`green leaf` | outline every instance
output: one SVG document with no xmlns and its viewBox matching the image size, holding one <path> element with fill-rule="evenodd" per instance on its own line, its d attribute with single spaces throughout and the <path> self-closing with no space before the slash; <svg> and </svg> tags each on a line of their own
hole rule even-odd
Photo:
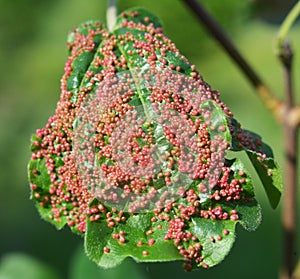
<svg viewBox="0 0 300 279">
<path fill-rule="evenodd" d="M 247 154 L 256 171 L 260 178 L 265 190 L 272 208 L 275 209 L 278 205 L 281 197 L 282 191 L 282 174 L 280 169 L 278 165 L 273 158 L 263 158 L 255 152 L 248 150 Z"/>
<path fill-rule="evenodd" d="M 249 231 L 253 231 L 257 229 L 260 224 L 262 219 L 261 208 L 261 207 L 256 200 L 253 200 L 241 205 L 239 203 L 235 208 L 239 214 L 239 218 L 238 222 L 243 226 L 243 228 Z"/>
<path fill-rule="evenodd" d="M 245 229 L 249 231 L 254 231 L 260 225 L 262 217 L 261 212 L 261 208 L 255 198 L 255 194 L 252 179 L 242 161 L 236 158 L 231 161 L 230 169 L 233 171 L 231 179 L 240 181 L 243 190 L 241 193 L 241 201 L 232 201 L 228 203 L 223 203 L 222 207 L 225 208 L 228 206 L 232 209 L 237 211 L 239 217 L 238 221 L 243 227 Z M 242 180 L 245 183 L 241 183 Z"/>
<path fill-rule="evenodd" d="M 118 29 L 126 21 L 131 21 L 137 23 L 142 23 L 146 26 L 150 24 L 153 24 L 156 28 L 161 27 L 162 27 L 162 24 L 160 20 L 157 16 L 146 10 L 142 8 L 136 7 L 134 7 L 129 9 L 122 12 L 117 18 L 116 23 L 114 29 Z M 132 16 L 136 13 L 138 13 L 138 15 Z"/>
<path fill-rule="evenodd" d="M 245 166 L 241 160 L 237 158 L 235 158 L 231 163 L 230 169 L 234 172 L 233 173 L 232 179 L 238 179 L 244 178 L 245 182 L 242 186 L 243 190 L 243 194 L 248 198 L 253 198 L 255 195 L 254 191 L 252 178 L 250 176 Z M 242 176 L 240 173 L 241 171 L 243 174 Z"/>
<path fill-rule="evenodd" d="M 50 177 L 48 173 L 48 169 L 46 167 L 45 158 L 41 158 L 43 159 L 38 159 L 30 161 L 28 168 L 28 174 L 31 184 L 38 187 L 34 192 L 32 189 L 31 195 L 31 199 L 35 200 L 37 208 L 39 212 L 41 217 L 47 221 L 52 223 L 60 230 L 67 222 L 57 222 L 51 217 L 53 213 L 52 212 L 52 208 L 49 204 L 41 206 L 40 202 L 42 201 L 44 197 L 49 196 L 49 191 L 51 182 Z"/>
<path fill-rule="evenodd" d="M 72 90 L 76 89 L 79 87 L 82 80 L 94 56 L 94 53 L 88 52 L 81 52 L 83 53 L 79 54 L 77 58 L 73 61 L 72 66 L 73 70 L 67 82 L 67 90 L 71 91 Z"/>
<path fill-rule="evenodd" d="M 66 84 L 67 90 L 73 93 L 72 100 L 74 104 L 77 100 L 77 95 L 79 92 L 79 87 L 84 84 L 84 78 L 85 74 L 93 60 L 97 55 L 96 51 L 101 42 L 103 41 L 101 29 L 102 25 L 99 21 L 86 21 L 78 26 L 74 31 L 70 32 L 67 42 L 70 48 L 69 52 L 70 56 L 69 58 L 71 62 L 70 68 L 70 72 L 66 71 L 66 77 L 67 79 Z M 87 48 L 86 44 L 88 40 L 92 40 L 89 43 L 94 45 Z M 91 32 L 95 32 L 94 36 L 91 39 L 89 35 Z M 82 40 L 81 36 L 86 38 L 86 41 L 78 42 L 78 41 Z"/>
<path fill-rule="evenodd" d="M 192 218 L 192 222 L 191 231 L 198 237 L 199 241 L 203 247 L 202 252 L 204 259 L 203 263 L 210 267 L 220 263 L 226 256 L 229 252 L 235 240 L 235 227 L 237 222 L 229 220 L 215 220 L 200 218 Z M 261 220 L 261 211 L 259 206 L 255 200 L 246 204 L 239 204 L 235 206 L 235 208 L 239 214 L 239 222 L 244 228 L 248 230 L 252 230 L 256 229 L 259 224 Z"/>
<path fill-rule="evenodd" d="M 237 211 L 239 217 L 238 221 L 243 227 L 245 229 L 249 231 L 253 231 L 257 229 L 261 222 L 262 216 L 261 211 L 261 207 L 255 199 L 255 195 L 252 180 L 247 170 L 241 160 L 235 158 L 230 168 L 233 172 L 232 179 L 236 179 L 238 180 L 242 179 L 246 182 L 242 186 L 243 190 L 241 194 L 243 202 L 234 202 L 226 204 L 225 202 L 222 207 L 228 206 Z M 243 174 L 241 177 L 241 172 Z"/>
<path fill-rule="evenodd" d="M 32 184 L 40 185 L 40 190 L 43 194 L 49 191 L 50 181 L 50 179 L 44 158 L 40 159 L 38 159 L 30 161 L 28 168 L 28 172 L 29 178 Z M 30 197 L 33 198 L 33 196 Z"/>
<path fill-rule="evenodd" d="M 221 262 L 229 252 L 234 242 L 235 238 L 235 230 L 236 222 L 231 221 L 229 220 L 225 221 L 205 219 L 201 218 L 193 218 L 192 223 L 193 225 L 191 229 L 193 233 L 197 236 L 202 246 L 202 254 L 204 257 L 204 262 L 209 268 Z"/>
<path fill-rule="evenodd" d="M 94 222 L 87 221 L 87 229 L 85 237 L 85 249 L 89 258 L 94 261 L 100 266 L 104 268 L 110 268 L 118 265 L 127 257 L 131 257 L 138 262 L 149 262 L 182 260 L 182 256 L 179 255 L 178 251 L 171 241 L 163 240 L 168 227 L 167 222 L 156 222 L 154 228 L 151 220 L 151 216 L 148 214 L 140 214 L 138 215 L 131 215 L 124 224 L 119 224 L 112 228 L 108 228 L 106 223 L 102 221 Z M 117 234 L 121 231 L 124 232 L 125 243 L 120 243 L 119 239 L 114 239 L 112 234 Z M 148 242 L 150 239 L 154 239 L 155 243 L 149 246 Z M 153 233 L 148 236 L 146 232 L 153 229 Z M 104 252 L 105 247 L 109 248 L 109 253 Z M 156 228 L 161 224 L 162 228 Z M 139 241 L 142 245 L 137 245 Z"/>
<path fill-rule="evenodd" d="M 269 145 L 263 142 L 260 136 L 250 131 L 241 129 L 239 123 L 233 118 L 231 123 L 233 128 L 232 149 L 233 151 L 237 151 L 244 150 L 247 154 L 259 177 L 263 185 L 267 195 L 270 203 L 274 210 L 278 205 L 281 197 L 282 191 L 282 174 L 280 169 L 277 163 L 275 162 L 272 150 Z M 247 138 L 247 141 L 242 140 Z"/>
<path fill-rule="evenodd" d="M 255 199 L 255 195 L 252 180 L 248 172 L 243 163 L 238 159 L 236 158 L 231 161 L 230 169 L 232 170 L 232 175 L 230 179 L 233 180 L 244 181 L 244 183 L 241 183 L 242 191 L 240 200 L 235 201 L 235 200 L 226 201 L 222 200 L 216 202 L 215 206 L 221 206 L 225 210 L 226 208 L 228 212 L 235 210 L 238 214 L 239 217 L 237 221 L 243 226 L 243 228 L 249 231 L 253 231 L 257 229 L 261 222 L 262 216 L 261 211 L 261 207 Z M 212 206 L 210 203 L 206 206 Z"/>
</svg>

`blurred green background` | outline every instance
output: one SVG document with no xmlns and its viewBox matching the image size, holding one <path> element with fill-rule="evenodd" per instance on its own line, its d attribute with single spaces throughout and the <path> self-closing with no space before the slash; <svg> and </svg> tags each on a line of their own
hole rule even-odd
<svg viewBox="0 0 300 279">
<path fill-rule="evenodd" d="M 238 227 L 236 241 L 232 251 L 219 266 L 206 270 L 201 270 L 188 273 L 181 270 L 181 263 L 153 264 L 137 264 L 129 259 L 117 269 L 106 271 L 101 270 L 87 260 L 82 252 L 83 240 L 66 229 L 58 231 L 51 225 L 41 220 L 29 196 L 26 165 L 30 156 L 29 147 L 30 137 L 37 128 L 43 127 L 49 116 L 53 114 L 60 94 L 60 80 L 67 57 L 66 44 L 67 33 L 79 23 L 89 19 L 100 19 L 104 21 L 106 4 L 105 0 L 20 0 L 8 1 L 0 0 L 0 183 L 0 279 L 29 278 L 33 279 L 54 278 L 87 279 L 102 278 L 148 278 L 277 278 L 281 257 L 281 240 L 280 207 L 274 211 L 270 207 L 257 177 L 253 173 L 257 193 L 263 212 L 263 222 L 256 232 L 247 232 Z M 145 7 L 158 15 L 164 23 L 166 33 L 189 60 L 196 65 L 205 80 L 222 93 L 222 98 L 245 128 L 252 130 L 262 135 L 263 139 L 272 146 L 279 164 L 283 166 L 283 147 L 281 130 L 256 96 L 254 91 L 243 76 L 207 33 L 181 1 L 177 0 L 119 0 L 119 10 L 136 5 Z M 280 96 L 283 91 L 283 81 L 281 68 L 274 55 L 274 43 L 279 23 L 295 1 L 269 0 L 244 1 L 236 0 L 202 0 L 204 4 L 215 16 L 232 37 L 240 50 L 276 93 Z M 295 53 L 294 77 L 299 100 L 300 92 L 300 28 L 296 25 L 290 35 Z"/>
</svg>

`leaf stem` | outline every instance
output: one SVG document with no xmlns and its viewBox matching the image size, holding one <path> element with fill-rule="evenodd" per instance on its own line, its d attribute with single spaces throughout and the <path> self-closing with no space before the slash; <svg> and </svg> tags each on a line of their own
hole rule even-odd
<svg viewBox="0 0 300 279">
<path fill-rule="evenodd" d="M 237 65 L 245 76 L 256 90 L 259 97 L 267 108 L 271 110 L 276 119 L 280 119 L 282 108 L 282 104 L 280 100 L 274 95 L 270 89 L 262 80 L 259 76 L 244 58 L 235 46 L 229 37 L 222 28 L 197 0 L 182 0 L 194 13 L 197 17 L 207 29 L 210 33 L 220 44 L 227 53 L 231 58 Z"/>
<path fill-rule="evenodd" d="M 116 22 L 117 12 L 117 0 L 108 0 L 107 7 L 106 16 L 107 22 L 107 26 L 109 31 L 112 31 L 114 27 Z"/>
<path fill-rule="evenodd" d="M 298 1 L 294 6 L 285 19 L 282 24 L 279 30 L 277 38 L 277 45 L 280 50 L 283 45 L 285 40 L 285 39 L 291 27 L 299 15 L 300 13 L 300 1 Z"/>
</svg>

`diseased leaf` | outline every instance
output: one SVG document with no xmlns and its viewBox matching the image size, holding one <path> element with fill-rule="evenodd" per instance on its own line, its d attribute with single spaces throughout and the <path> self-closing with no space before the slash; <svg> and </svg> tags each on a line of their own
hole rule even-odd
<svg viewBox="0 0 300 279">
<path fill-rule="evenodd" d="M 236 224 L 240 223 L 247 230 L 255 230 L 261 221 L 261 209 L 255 198 L 253 183 L 243 164 L 236 157 L 238 151 L 246 151 L 262 180 L 274 208 L 278 204 L 281 191 L 281 178 L 271 150 L 258 135 L 242 129 L 225 104 L 221 102 L 218 92 L 211 89 L 196 70 L 162 31 L 161 24 L 156 16 L 140 8 L 124 11 L 118 18 L 114 30 L 110 33 L 99 22 L 82 23 L 68 38 L 69 57 L 62 80 L 61 95 L 54 116 L 50 117 L 45 127 L 38 130 L 32 138 L 32 156 L 29 165 L 29 178 L 31 185 L 31 197 L 35 202 L 42 217 L 60 229 L 66 225 L 74 232 L 84 236 L 85 250 L 89 258 L 105 269 L 116 266 L 129 256 L 138 262 L 148 262 L 181 260 L 185 262 L 184 269 L 189 270 L 216 265 L 224 259 L 233 245 Z M 225 154 L 232 150 L 230 160 Z"/>
</svg>

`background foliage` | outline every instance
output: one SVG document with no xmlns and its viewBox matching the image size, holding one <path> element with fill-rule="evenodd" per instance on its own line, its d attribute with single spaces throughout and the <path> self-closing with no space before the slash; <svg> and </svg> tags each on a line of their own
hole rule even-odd
<svg viewBox="0 0 300 279">
<path fill-rule="evenodd" d="M 218 276 L 236 278 L 276 278 L 280 261 L 281 242 L 280 219 L 280 207 L 274 212 L 270 207 L 261 185 L 257 182 L 256 192 L 263 208 L 263 223 L 255 233 L 249 233 L 238 228 L 238 238 L 231 253 L 222 264 L 209 270 L 202 270 L 191 273 L 181 271 L 181 263 L 153 264 L 144 264 L 138 265 L 129 260 L 114 271 L 100 271 L 81 254 L 82 239 L 66 230 L 58 232 L 53 227 L 41 220 L 29 197 L 29 189 L 27 181 L 26 165 L 30 156 L 29 147 L 30 136 L 38 127 L 42 127 L 53 112 L 59 96 L 60 80 L 67 56 L 66 45 L 67 32 L 86 19 L 104 19 L 106 3 L 104 0 L 92 0 L 86 1 L 76 0 L 52 1 L 22 0 L 8 1 L 0 0 L 0 178 L 0 278 L 17 278 L 6 276 L 9 262 L 13 261 L 15 268 L 22 267 L 19 255 L 8 258 L 7 253 L 20 252 L 30 255 L 28 267 L 45 263 L 57 272 L 48 271 L 49 278 L 100 278 L 119 278 L 111 272 L 122 274 L 133 272 L 132 278 L 163 278 L 167 274 L 175 278 L 214 278 Z M 266 142 L 272 146 L 278 162 L 282 165 L 282 154 L 281 131 L 268 112 L 254 95 L 253 90 L 232 63 L 204 31 L 197 21 L 180 1 L 168 0 L 158 1 L 134 0 L 120 1 L 119 10 L 138 5 L 147 8 L 159 16 L 164 23 L 165 31 L 185 56 L 195 65 L 208 83 L 222 92 L 222 99 L 230 108 L 243 126 L 260 134 Z M 220 21 L 233 38 L 239 48 L 267 81 L 277 94 L 281 94 L 283 86 L 280 68 L 273 53 L 273 44 L 278 26 L 273 22 L 278 22 L 294 1 L 284 1 L 286 6 L 275 11 L 272 15 L 268 14 L 266 7 L 270 7 L 270 1 L 204 0 L 205 5 Z M 290 35 L 296 55 L 294 71 L 296 86 L 299 92 L 300 50 L 299 25 Z"/>
</svg>

